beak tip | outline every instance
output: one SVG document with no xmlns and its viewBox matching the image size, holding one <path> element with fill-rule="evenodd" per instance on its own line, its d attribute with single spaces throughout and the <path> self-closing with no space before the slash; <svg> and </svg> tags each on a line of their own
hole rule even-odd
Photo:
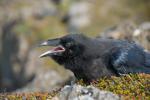
<svg viewBox="0 0 150 100">
<path fill-rule="evenodd" d="M 46 41 L 41 43 L 40 42 L 39 46 L 47 46 L 48 44 L 48 42 Z"/>
<path fill-rule="evenodd" d="M 39 56 L 39 58 L 42 58 L 48 56 L 51 52 L 52 51 L 48 51 L 44 53 Z"/>
</svg>

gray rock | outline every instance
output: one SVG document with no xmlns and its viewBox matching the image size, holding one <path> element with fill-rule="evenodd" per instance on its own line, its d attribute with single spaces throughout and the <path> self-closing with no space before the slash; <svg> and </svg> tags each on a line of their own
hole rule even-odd
<svg viewBox="0 0 150 100">
<path fill-rule="evenodd" d="M 137 27 L 133 22 L 132 22 L 127 21 L 123 22 L 117 25 L 112 27 L 105 30 L 104 32 L 100 33 L 102 38 L 108 38 L 119 39 L 123 39 L 132 40 L 133 36 L 132 38 L 132 35 L 134 31 Z"/>
<path fill-rule="evenodd" d="M 150 44 L 149 46 L 150 40 L 150 22 L 143 22 L 142 24 L 138 25 L 134 24 L 134 22 L 132 22 L 126 21 L 128 22 L 123 22 L 120 24 L 116 26 L 112 27 L 101 33 L 100 33 L 102 38 L 106 38 L 121 39 L 125 39 L 130 41 L 134 41 L 138 44 L 142 45 L 146 50 L 150 50 Z"/>
<path fill-rule="evenodd" d="M 56 89 L 56 90 L 62 87 L 67 82 L 65 81 L 69 81 L 69 79 L 73 76 L 69 75 L 66 75 L 71 73 L 68 71 L 63 72 L 67 74 L 65 75 L 66 74 L 61 74 L 59 73 L 55 70 L 50 69 L 46 68 L 42 68 L 38 67 L 39 68 L 35 69 L 36 70 L 36 74 L 34 79 L 31 83 L 27 84 L 28 85 L 24 87 L 16 90 L 15 92 L 19 93 L 22 92 L 37 92 L 35 91 L 42 92 L 51 92 L 51 91 Z"/>
<path fill-rule="evenodd" d="M 92 86 L 82 87 L 84 86 L 78 85 L 74 85 L 72 86 L 66 86 L 61 90 L 59 94 L 52 99 L 53 100 L 120 100 L 122 99 L 118 96 L 110 92 L 100 90 Z"/>
<path fill-rule="evenodd" d="M 19 30 L 21 29 L 17 26 L 23 25 L 23 23 L 28 21 L 31 17 L 35 19 L 35 20 L 39 20 L 48 16 L 57 16 L 58 12 L 56 5 L 53 4 L 51 0 L 39 0 L 35 2 L 35 0 L 24 0 L 26 1 L 18 0 L 12 0 L 11 2 L 8 0 L 1 0 L 0 3 L 0 54 L 0 91 L 12 91 L 17 89 L 26 85 L 33 80 L 34 76 L 35 76 L 37 67 L 42 66 L 44 65 L 40 65 L 40 61 L 36 60 L 39 54 L 40 53 L 36 50 L 32 48 L 36 48 L 35 47 L 33 42 L 36 42 L 32 38 L 31 41 L 26 33 L 27 32 L 18 32 L 18 28 Z M 55 83 L 55 81 L 50 81 L 51 83 L 50 85 Z M 30 33 L 30 28 L 27 33 L 31 34 Z M 56 74 L 52 73 L 53 77 Z M 43 78 L 47 81 L 48 79 Z M 36 35 L 34 37 L 37 39 Z M 17 7 L 21 4 L 21 6 Z M 50 76 L 46 74 L 48 77 Z M 39 80 L 39 79 L 40 78 L 36 79 Z M 42 84 L 43 80 L 41 83 Z"/>
<path fill-rule="evenodd" d="M 90 17 L 91 17 L 89 13 L 90 8 L 91 6 L 88 2 L 84 1 L 79 1 L 81 2 L 76 2 L 71 5 L 73 6 L 71 6 L 69 11 L 68 14 L 70 18 L 69 19 L 69 32 L 75 32 L 79 30 L 80 28 L 84 28 L 91 24 L 91 20 Z M 78 10 L 79 9 L 81 10 Z"/>
</svg>

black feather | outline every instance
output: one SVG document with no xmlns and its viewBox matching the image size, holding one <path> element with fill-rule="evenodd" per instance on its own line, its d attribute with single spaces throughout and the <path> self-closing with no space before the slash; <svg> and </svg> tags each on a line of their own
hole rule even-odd
<svg viewBox="0 0 150 100">
<path fill-rule="evenodd" d="M 64 46 L 67 50 L 60 55 L 55 55 L 51 56 L 56 62 L 62 65 L 66 68 L 71 70 L 78 79 L 83 79 L 83 80 L 88 82 L 94 79 L 97 79 L 105 76 L 118 75 L 132 73 L 150 73 L 150 53 L 145 52 L 143 48 L 133 42 L 130 42 L 123 40 L 104 39 L 100 38 L 90 38 L 83 35 L 77 34 L 71 34 L 60 38 L 60 45 Z"/>
</svg>

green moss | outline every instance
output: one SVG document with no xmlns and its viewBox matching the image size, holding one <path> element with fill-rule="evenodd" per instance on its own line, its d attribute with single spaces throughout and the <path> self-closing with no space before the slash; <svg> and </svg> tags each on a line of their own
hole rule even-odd
<svg viewBox="0 0 150 100">
<path fill-rule="evenodd" d="M 109 77 L 105 77 L 91 82 L 91 86 L 92 85 L 100 89 L 101 90 L 111 91 L 112 92 L 119 95 L 123 96 L 124 99 L 128 100 L 132 98 L 136 100 L 136 99 L 140 100 L 138 99 L 150 100 L 150 75 L 148 74 L 128 74 L 130 75 L 120 76 L 122 77 L 117 77 L 113 76 L 108 78 Z M 84 80 L 79 80 L 78 83 L 79 84 L 84 86 L 87 84 L 82 81 Z"/>
<path fill-rule="evenodd" d="M 110 91 L 116 94 L 120 95 L 126 100 L 132 99 L 137 100 L 150 100 L 150 75 L 148 74 L 129 74 L 131 75 L 120 76 L 122 77 L 117 77 L 113 76 L 108 78 L 106 77 L 90 82 L 92 83 L 90 84 L 102 90 Z M 52 99 L 60 90 L 61 89 L 57 90 L 56 90 L 49 93 L 42 93 L 36 92 L 38 93 L 33 93 L 15 94 L 2 94 L 0 95 L 0 99 L 3 98 L 3 99 L 6 98 L 9 100 L 22 100 L 24 98 L 31 100 L 41 100 Z M 86 82 L 85 84 L 82 79 L 76 83 L 85 86 L 86 86 Z"/>
<path fill-rule="evenodd" d="M 110 91 L 116 94 L 123 95 L 125 97 L 130 97 L 139 98 L 150 99 L 150 75 L 146 74 L 130 74 L 128 75 L 127 75 L 119 77 L 111 76 L 113 77 L 107 78 L 105 77 L 92 82 L 91 81 L 91 85 L 92 85 L 102 90 Z M 86 84 L 82 82 L 84 81 L 80 82 L 78 82 L 85 85 Z"/>
</svg>

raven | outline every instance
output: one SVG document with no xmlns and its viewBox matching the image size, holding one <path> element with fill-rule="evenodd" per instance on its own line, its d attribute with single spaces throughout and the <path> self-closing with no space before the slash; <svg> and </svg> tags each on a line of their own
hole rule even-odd
<svg viewBox="0 0 150 100">
<path fill-rule="evenodd" d="M 54 60 L 59 64 L 64 66 L 67 69 L 71 70 L 74 74 L 77 79 L 82 79 L 87 82 L 89 82 L 95 79 L 101 78 L 101 77 L 114 75 L 116 76 L 124 74 L 135 73 L 150 73 L 150 53 L 145 51 L 144 50 L 143 48 L 134 42 L 131 42 L 124 40 L 105 39 L 99 38 L 90 38 L 81 34 L 70 34 L 60 38 L 52 39 L 50 39 L 40 44 L 42 46 L 55 46 L 52 49 L 40 55 L 40 57 L 50 57 Z"/>
</svg>

